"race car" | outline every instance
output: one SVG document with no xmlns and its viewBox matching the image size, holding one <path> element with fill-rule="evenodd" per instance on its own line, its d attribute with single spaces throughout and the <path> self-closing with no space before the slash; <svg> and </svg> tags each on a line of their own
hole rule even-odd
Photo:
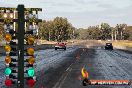
<svg viewBox="0 0 132 88">
<path fill-rule="evenodd" d="M 105 50 L 113 50 L 113 46 L 112 43 L 106 43 Z"/>
<path fill-rule="evenodd" d="M 66 43 L 60 42 L 55 45 L 55 50 L 59 49 L 63 49 L 66 50 Z"/>
</svg>

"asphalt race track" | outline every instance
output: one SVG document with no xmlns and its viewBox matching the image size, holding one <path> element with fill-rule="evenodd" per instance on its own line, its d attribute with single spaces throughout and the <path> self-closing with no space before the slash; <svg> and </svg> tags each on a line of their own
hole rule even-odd
<svg viewBox="0 0 132 88">
<path fill-rule="evenodd" d="M 69 47 L 66 51 L 62 50 L 58 50 L 56 51 L 53 49 L 40 50 L 35 53 L 36 57 L 36 64 L 35 69 L 36 73 L 35 74 L 37 78 L 36 80 L 37 80 L 35 85 L 34 88 L 132 88 L 132 86 L 130 85 L 124 85 L 120 86 L 112 85 L 92 85 L 82 86 L 82 80 L 83 80 L 81 72 L 82 67 L 83 67 L 88 71 L 89 75 L 89 79 L 126 79 L 131 80 L 132 78 L 132 54 L 131 52 L 127 52 L 113 49 L 115 50 L 111 51 L 108 50 L 104 50 L 104 48 L 99 46 L 95 47 L 80 47 L 74 46 L 76 47 Z M 5 76 L 4 78 L 4 72 L 3 72 L 5 68 L 4 63 L 4 58 L 2 55 L 0 63 L 1 70 L 0 75 L 0 83 L 1 88 L 5 88 L 4 85 Z M 28 88 L 26 85 L 25 88 Z M 15 88 L 14 85 L 13 88 Z"/>
</svg>

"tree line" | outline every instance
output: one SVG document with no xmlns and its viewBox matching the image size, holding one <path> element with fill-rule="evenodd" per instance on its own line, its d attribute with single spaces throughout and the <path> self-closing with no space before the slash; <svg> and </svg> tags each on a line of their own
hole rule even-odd
<svg viewBox="0 0 132 88">
<path fill-rule="evenodd" d="M 87 40 L 85 39 L 94 40 L 109 40 L 107 39 L 112 40 L 132 40 L 132 26 L 127 26 L 127 24 L 117 24 L 116 27 L 112 27 L 107 23 L 102 23 L 99 25 L 94 26 L 90 26 L 87 28 L 86 29 L 82 28 L 77 28 L 73 27 L 71 23 L 70 24 L 66 18 L 58 17 L 57 17 L 53 20 L 52 21 L 48 21 L 44 20 L 39 26 L 40 27 L 39 32 L 39 38 L 48 40 L 57 41 L 61 41 L 71 39 L 80 39 Z"/>
<path fill-rule="evenodd" d="M 85 39 L 94 40 L 105 40 L 109 39 L 114 40 L 132 40 L 132 26 L 127 26 L 127 24 L 118 24 L 114 27 L 112 27 L 107 23 L 102 23 L 99 25 L 94 26 L 90 26 L 87 28 L 86 29 L 82 28 L 77 28 L 73 27 L 73 25 L 69 22 L 67 18 L 59 17 L 57 17 L 52 20 L 48 21 L 44 20 L 38 25 L 39 29 L 37 38 L 40 39 L 42 39 L 50 41 L 63 41 L 71 39 L 80 39 L 87 40 Z M 3 28 L 3 24 L 1 22 L 0 24 L 0 39 L 4 38 L 4 36 L 5 32 Z"/>
<path fill-rule="evenodd" d="M 67 18 L 57 17 L 53 20 L 48 21 L 44 20 L 43 19 L 42 23 L 39 24 L 39 32 L 38 37 L 42 39 L 48 40 L 51 41 L 49 40 L 56 41 L 62 41 L 70 39 L 74 38 L 73 37 L 73 33 L 75 29 L 75 26 L 74 28 L 70 22 L 68 22 Z"/>
<path fill-rule="evenodd" d="M 77 29 L 76 28 L 75 35 L 76 39 L 81 39 L 85 40 L 87 39 L 102 40 L 132 40 L 132 26 L 127 26 L 127 24 L 117 24 L 116 27 L 112 27 L 107 23 L 101 23 L 101 25 L 94 26 L 90 26 L 86 29 L 81 28 Z"/>
</svg>

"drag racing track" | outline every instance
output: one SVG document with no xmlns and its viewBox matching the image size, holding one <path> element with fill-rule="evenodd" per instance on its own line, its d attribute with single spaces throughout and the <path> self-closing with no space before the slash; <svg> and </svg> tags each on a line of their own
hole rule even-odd
<svg viewBox="0 0 132 88">
<path fill-rule="evenodd" d="M 132 54 L 117 50 L 109 51 L 110 50 L 105 50 L 102 48 L 93 48 L 95 49 L 89 48 L 85 48 L 81 50 L 84 52 L 80 53 L 80 58 L 73 63 L 73 64 L 69 66 L 68 70 L 67 70 L 63 73 L 63 77 L 59 79 L 59 80 L 53 88 L 83 88 L 82 82 L 81 68 L 84 67 L 89 73 L 89 78 L 92 79 L 126 79 L 131 80 L 132 76 Z M 131 88 L 132 86 L 130 85 L 114 86 L 116 85 L 87 85 L 89 86 L 85 87 L 84 88 Z"/>
<path fill-rule="evenodd" d="M 53 76 L 55 75 L 50 74 L 56 72 L 56 76 L 57 75 L 60 73 L 61 76 L 61 71 L 64 71 L 62 70 L 61 69 L 59 73 L 58 69 L 59 71 L 58 67 L 60 67 L 64 65 L 66 66 L 66 65 L 62 63 L 64 62 L 68 62 L 70 60 L 71 62 L 71 60 L 70 56 L 68 60 L 66 57 L 68 57 L 66 56 L 72 54 L 76 52 L 78 48 L 74 47 L 68 47 L 66 51 L 64 50 L 59 50 L 49 49 L 43 50 L 39 50 L 35 52 L 36 61 L 35 66 L 35 74 L 37 78 L 36 79 L 37 81 L 35 86 L 33 87 L 36 88 L 40 88 L 44 86 L 50 86 L 47 88 L 51 88 L 49 87 L 54 86 L 52 85 L 54 84 L 49 81 L 53 79 L 51 78 L 54 78 L 53 82 L 54 81 L 57 79 Z M 4 60 L 5 60 L 5 56 L 1 56 L 0 59 L 0 66 L 1 66 L 0 70 L 1 68 L 0 75 L 1 73 L 0 78 L 0 88 L 6 88 L 4 84 L 4 82 L 6 78 L 4 73 L 4 69 L 6 68 Z M 10 87 L 12 88 L 16 88 L 16 84 L 15 86 Z M 26 86 L 25 86 L 24 88 L 30 88 Z M 67 64 L 67 67 L 69 64 L 71 63 Z M 25 76 L 27 76 L 26 74 Z"/>
<path fill-rule="evenodd" d="M 93 47 L 95 48 L 77 47 L 68 47 L 66 51 L 64 50 L 59 50 L 49 49 L 36 51 L 35 55 L 36 57 L 35 74 L 37 78 L 36 81 L 37 79 L 35 86 L 32 88 L 132 88 L 132 86 L 130 85 L 119 86 L 111 85 L 99 85 L 101 86 L 96 85 L 92 85 L 82 86 L 82 80 L 83 80 L 81 72 L 82 67 L 83 67 L 88 71 L 90 80 L 91 79 L 125 79 L 132 80 L 132 53 L 130 53 L 118 50 L 104 50 L 103 48 Z M 1 66 L 0 77 L 0 88 L 7 88 L 5 87 L 4 86 L 4 79 L 5 81 L 4 72 L 5 67 L 4 64 L 4 57 L 1 57 L 0 66 Z M 25 86 L 25 88 L 30 88 L 26 86 Z M 16 87 L 11 87 L 14 88 Z"/>
</svg>

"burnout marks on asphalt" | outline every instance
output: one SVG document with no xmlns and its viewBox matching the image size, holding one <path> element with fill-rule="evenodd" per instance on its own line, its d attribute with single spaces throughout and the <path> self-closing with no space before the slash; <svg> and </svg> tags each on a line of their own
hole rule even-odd
<svg viewBox="0 0 132 88">
<path fill-rule="evenodd" d="M 88 48 L 82 49 L 81 47 L 80 58 L 80 59 L 76 61 L 77 62 L 73 64 L 71 68 L 72 68 L 71 72 L 69 72 L 63 83 L 64 84 L 61 84 L 60 88 L 82 88 L 82 79 L 83 79 L 81 74 L 81 70 L 84 65 L 84 69 L 85 67 L 87 71 L 88 62 L 89 63 L 90 63 L 93 61 L 89 62 L 91 61 L 88 59 L 92 59 L 94 56 L 94 49 L 86 49 Z M 88 71 L 89 73 L 89 70 Z"/>
<path fill-rule="evenodd" d="M 83 67 L 87 70 L 89 74 L 89 78 L 92 79 L 112 79 L 116 78 L 118 75 L 123 76 L 125 75 L 121 75 L 122 73 L 120 72 L 121 73 L 116 73 L 117 71 L 119 72 L 114 61 L 115 60 L 111 60 L 111 58 L 107 53 L 105 50 L 97 49 L 96 50 L 92 49 L 86 49 L 86 51 L 82 53 L 79 60 L 71 67 L 72 69 L 65 78 L 63 82 L 63 84 L 61 84 L 60 88 L 80 88 L 84 87 L 82 85 L 82 81 L 83 79 L 81 73 L 81 68 Z M 122 86 L 100 85 L 89 85 L 85 88 L 122 88 L 126 87 L 126 88 L 128 87 L 129 88 L 129 86 Z M 121 70 L 120 68 L 119 70 Z M 114 76 L 115 74 L 115 77 Z"/>
</svg>

